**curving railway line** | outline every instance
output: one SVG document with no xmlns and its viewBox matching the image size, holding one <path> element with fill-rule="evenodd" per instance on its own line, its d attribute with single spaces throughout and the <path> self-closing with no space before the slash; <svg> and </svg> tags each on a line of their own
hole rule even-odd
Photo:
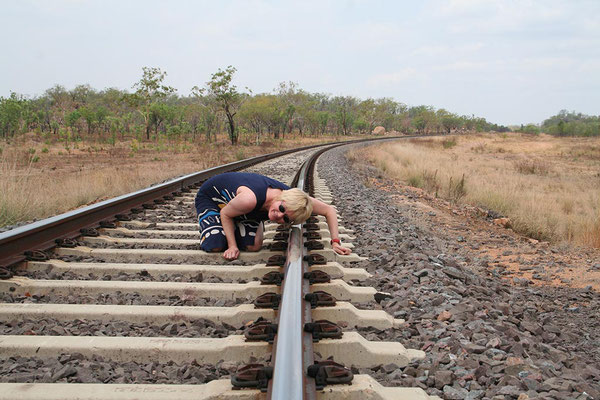
<svg viewBox="0 0 600 400">
<path fill-rule="evenodd" d="M 243 252 L 238 260 L 226 263 L 221 254 L 198 251 L 198 233 L 193 203 L 195 191 L 206 178 L 221 172 L 242 169 L 265 174 L 302 189 L 328 204 L 334 203 L 334 196 L 316 172 L 318 156 L 333 145 L 265 156 L 204 171 L 18 229 L 0 234 L 0 335 L 0 356 L 4 367 L 0 373 L 0 399 L 432 399 L 420 388 L 384 387 L 368 375 L 352 374 L 360 369 L 383 365 L 402 368 L 425 357 L 424 351 L 407 349 L 399 342 L 370 342 L 355 331 L 360 328 L 388 329 L 404 322 L 369 306 L 390 296 L 360 283 L 371 275 L 352 264 L 362 260 L 359 249 L 344 257 L 333 252 L 327 227 L 322 217 L 313 217 L 303 225 L 285 226 L 266 224 L 264 249 L 255 253 Z M 340 219 L 341 240 L 352 248 L 352 232 L 345 229 Z"/>
</svg>

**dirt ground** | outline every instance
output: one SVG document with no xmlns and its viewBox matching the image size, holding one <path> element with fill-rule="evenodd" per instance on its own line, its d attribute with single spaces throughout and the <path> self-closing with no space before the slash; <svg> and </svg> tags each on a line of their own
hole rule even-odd
<svg viewBox="0 0 600 400">
<path fill-rule="evenodd" d="M 397 203 L 410 207 L 414 216 L 423 221 L 422 229 L 435 230 L 447 237 L 454 239 L 456 251 L 472 262 L 486 265 L 491 274 L 497 274 L 513 284 L 540 286 L 560 286 L 576 288 L 591 288 L 596 291 L 600 291 L 600 250 L 580 247 L 557 246 L 524 237 L 507 228 L 495 225 L 492 218 L 487 217 L 486 211 L 470 206 L 460 206 L 434 197 L 419 189 L 381 178 L 370 178 L 370 185 L 389 192 Z"/>
</svg>

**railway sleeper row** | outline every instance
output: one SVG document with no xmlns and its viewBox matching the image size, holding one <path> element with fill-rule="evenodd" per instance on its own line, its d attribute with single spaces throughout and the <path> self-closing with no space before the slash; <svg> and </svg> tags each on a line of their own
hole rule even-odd
<svg viewBox="0 0 600 400">
<path fill-rule="evenodd" d="M 193 338 L 176 336 L 185 329 L 172 328 L 180 324 L 184 327 L 201 320 L 224 325 L 228 333 L 240 330 L 256 320 L 276 320 L 276 311 L 269 308 L 258 308 L 251 304 L 260 295 L 281 293 L 281 286 L 261 284 L 258 280 L 278 267 L 267 266 L 268 261 L 283 252 L 266 249 L 253 253 L 243 252 L 237 262 L 225 264 L 220 253 L 210 253 L 188 248 L 197 246 L 197 227 L 191 214 L 194 195 L 184 195 L 162 205 L 139 212 L 134 220 L 120 222 L 114 227 L 99 228 L 99 235 L 81 236 L 73 247 L 57 247 L 48 260 L 30 261 L 17 270 L 18 276 L 0 282 L 0 291 L 5 302 L 0 309 L 0 323 L 12 325 L 46 318 L 61 322 L 78 321 L 161 325 L 175 332 L 173 337 L 38 335 L 0 335 L 0 352 L 2 359 L 71 357 L 89 359 L 96 357 L 118 363 L 182 364 L 187 371 L 199 365 L 227 363 L 229 369 L 247 363 L 268 362 L 272 350 L 269 342 L 249 341 L 242 335 L 229 334 L 225 337 Z M 318 249 L 309 252 L 321 256 L 321 264 L 312 265 L 310 271 L 322 271 L 330 275 L 330 282 L 311 284 L 311 292 L 327 292 L 335 298 L 335 306 L 316 307 L 312 312 L 313 320 L 329 320 L 345 328 L 339 339 L 324 338 L 313 344 L 317 360 L 330 359 L 353 367 L 354 371 L 386 364 L 401 368 L 424 357 L 423 351 L 407 349 L 397 342 L 370 342 L 350 328 L 373 327 L 380 330 L 398 327 L 404 322 L 380 310 L 357 309 L 353 304 L 375 303 L 386 295 L 369 287 L 355 286 L 370 276 L 364 269 L 348 267 L 351 263 L 363 259 L 357 255 L 340 256 L 331 249 L 328 230 L 323 218 L 313 221 L 312 231 L 320 234 Z M 157 385 L 153 384 L 39 383 L 28 382 L 0 383 L 0 399 L 108 398 L 113 399 L 257 399 L 265 396 L 256 390 L 232 390 L 230 379 L 216 379 L 204 384 L 191 385 L 181 384 Z M 384 388 L 368 375 L 355 374 L 351 385 L 331 385 L 317 395 L 321 399 L 433 399 L 419 388 Z M 134 294 L 141 301 L 162 296 L 181 299 L 185 305 L 110 304 L 72 304 L 72 299 L 84 297 L 101 300 L 104 295 Z M 333 197 L 324 183 L 316 177 L 314 196 L 330 204 Z M 265 245 L 277 242 L 278 227 L 274 224 L 265 224 Z M 158 281 L 101 280 L 119 274 L 137 275 Z M 219 283 L 197 282 L 198 277 L 210 277 L 246 283 Z M 194 307 L 195 300 L 220 301 L 219 307 Z M 351 248 L 352 232 L 340 227 L 341 239 Z M 188 208 L 188 215 L 181 213 L 175 218 L 165 217 L 170 210 Z M 159 278 L 170 276 L 192 282 L 164 282 Z M 34 279 L 36 274 L 52 274 L 60 279 Z"/>
</svg>

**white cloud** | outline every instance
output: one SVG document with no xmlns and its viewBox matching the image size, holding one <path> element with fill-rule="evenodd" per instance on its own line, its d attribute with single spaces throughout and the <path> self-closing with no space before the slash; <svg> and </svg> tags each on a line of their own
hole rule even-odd
<svg viewBox="0 0 600 400">
<path fill-rule="evenodd" d="M 527 70 L 532 69 L 537 70 L 544 69 L 542 70 L 553 69 L 570 69 L 575 66 L 575 62 L 572 58 L 566 57 L 537 57 L 535 58 L 525 58 L 519 61 L 519 67 Z"/>
<path fill-rule="evenodd" d="M 421 46 L 412 51 L 412 56 L 443 57 L 452 56 L 454 59 L 458 56 L 475 54 L 485 47 L 482 42 L 459 45 L 429 45 Z"/>
<path fill-rule="evenodd" d="M 451 63 L 448 64 L 436 65 L 431 68 L 432 71 L 467 71 L 482 70 L 488 68 L 488 64 L 489 63 L 485 62 L 460 61 Z"/>
<path fill-rule="evenodd" d="M 572 4 L 577 2 L 567 2 L 560 0 L 535 1 L 531 0 L 451 0 L 446 2 L 436 1 L 428 4 L 433 16 L 447 24 L 447 31 L 456 34 L 497 34 L 535 30 L 542 27 L 554 27 L 563 26 L 575 19 L 577 7 Z"/>
<path fill-rule="evenodd" d="M 599 70 L 600 72 L 600 59 L 596 58 L 597 59 L 587 60 L 577 66 L 577 69 L 581 72 L 587 72 L 594 73 L 596 77 Z M 596 82 L 599 83 L 600 79 L 596 78 Z"/>
<path fill-rule="evenodd" d="M 389 84 L 395 84 L 403 82 L 409 80 L 414 79 L 419 77 L 419 73 L 416 69 L 411 67 L 407 67 L 402 69 L 395 72 L 375 75 L 368 78 L 366 83 L 370 86 L 383 86 Z"/>
</svg>

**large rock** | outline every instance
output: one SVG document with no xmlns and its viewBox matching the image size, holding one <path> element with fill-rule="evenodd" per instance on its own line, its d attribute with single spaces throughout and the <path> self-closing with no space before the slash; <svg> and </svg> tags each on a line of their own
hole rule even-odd
<svg viewBox="0 0 600 400">
<path fill-rule="evenodd" d="M 384 127 L 380 126 L 378 126 L 373 129 L 372 133 L 376 135 L 381 135 L 385 134 L 386 131 Z"/>
</svg>

